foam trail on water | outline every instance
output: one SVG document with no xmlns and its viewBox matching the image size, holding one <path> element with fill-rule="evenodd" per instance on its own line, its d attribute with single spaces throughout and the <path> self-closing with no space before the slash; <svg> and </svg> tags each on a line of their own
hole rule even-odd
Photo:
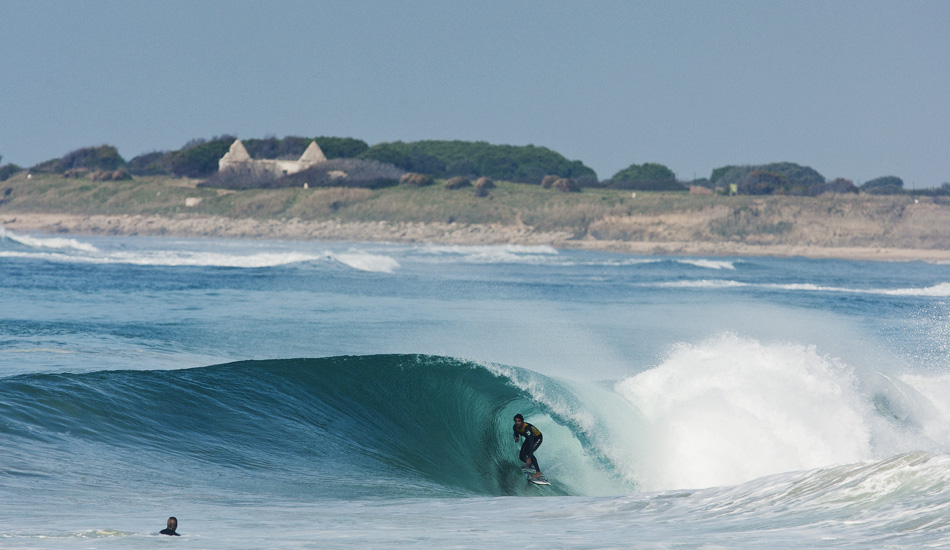
<svg viewBox="0 0 950 550">
<path fill-rule="evenodd" d="M 0 226 L 0 239 L 8 239 L 31 248 L 40 249 L 72 249 L 85 252 L 90 252 L 94 253 L 99 251 L 95 246 L 74 239 L 56 238 L 42 238 L 19 235 Z"/>
<path fill-rule="evenodd" d="M 417 248 L 417 252 L 436 258 L 456 259 L 460 258 L 467 262 L 478 263 L 536 263 L 558 257 L 559 253 L 555 248 L 545 245 L 512 245 L 427 245 Z"/>
<path fill-rule="evenodd" d="M 343 264 L 355 269 L 363 271 L 392 274 L 400 266 L 399 262 L 394 258 L 387 256 L 355 251 L 356 250 L 345 253 L 328 253 L 328 256 Z"/>
<path fill-rule="evenodd" d="M 685 259 L 681 260 L 677 260 L 678 263 L 696 266 L 697 267 L 720 270 L 722 269 L 731 270 L 735 270 L 734 262 L 730 261 L 701 259 Z"/>
<path fill-rule="evenodd" d="M 731 280 L 716 280 L 702 279 L 700 280 L 690 280 L 663 282 L 653 285 L 659 287 L 684 288 L 723 288 L 742 287 L 761 288 L 786 291 L 816 292 L 845 293 L 894 296 L 945 297 L 950 296 L 950 283 L 940 283 L 926 287 L 889 289 L 883 288 L 866 288 L 868 289 L 829 286 L 810 283 L 760 284 Z"/>
</svg>

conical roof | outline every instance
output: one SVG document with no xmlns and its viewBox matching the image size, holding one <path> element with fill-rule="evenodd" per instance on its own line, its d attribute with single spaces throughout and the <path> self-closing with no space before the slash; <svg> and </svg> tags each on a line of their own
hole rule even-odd
<svg viewBox="0 0 950 550">
<path fill-rule="evenodd" d="M 251 158 L 240 139 L 236 139 L 231 145 L 228 152 L 225 157 L 231 161 L 250 161 Z"/>
<path fill-rule="evenodd" d="M 300 163 L 315 164 L 327 161 L 327 159 L 322 150 L 316 142 L 317 141 L 312 141 L 299 159 Z"/>
</svg>

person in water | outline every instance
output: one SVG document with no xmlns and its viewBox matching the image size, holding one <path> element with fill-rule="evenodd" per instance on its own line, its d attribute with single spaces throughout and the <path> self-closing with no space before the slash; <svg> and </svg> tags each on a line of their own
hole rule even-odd
<svg viewBox="0 0 950 550">
<path fill-rule="evenodd" d="M 536 427 L 529 423 L 524 422 L 524 417 L 519 413 L 514 416 L 514 424 L 513 429 L 515 442 L 519 441 L 520 437 L 524 437 L 524 442 L 521 447 L 519 458 L 524 464 L 525 469 L 533 467 L 536 471 L 531 477 L 536 479 L 543 476 L 534 453 L 541 445 L 543 438 L 542 433 Z"/>
<path fill-rule="evenodd" d="M 167 521 L 167 528 L 160 531 L 160 534 L 164 535 L 177 536 L 181 536 L 177 531 L 177 526 L 178 522 L 176 517 L 169 517 Z"/>
</svg>

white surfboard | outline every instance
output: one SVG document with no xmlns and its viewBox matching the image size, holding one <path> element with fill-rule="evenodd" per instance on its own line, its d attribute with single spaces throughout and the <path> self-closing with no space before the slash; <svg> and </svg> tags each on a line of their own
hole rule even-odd
<svg viewBox="0 0 950 550">
<path fill-rule="evenodd" d="M 522 468 L 522 472 L 526 477 L 528 481 L 534 484 L 539 485 L 550 485 L 550 482 L 543 476 L 536 478 L 532 477 L 535 472 L 533 469 L 528 469 Z"/>
</svg>

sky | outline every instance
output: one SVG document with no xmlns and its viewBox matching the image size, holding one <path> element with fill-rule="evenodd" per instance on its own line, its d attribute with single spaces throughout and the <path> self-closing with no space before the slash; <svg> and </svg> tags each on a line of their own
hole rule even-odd
<svg viewBox="0 0 950 550">
<path fill-rule="evenodd" d="M 859 183 L 889 174 L 903 178 L 906 188 L 934 187 L 950 180 L 950 2 L 945 0 L 725 1 L 510 1 L 455 2 L 447 0 L 218 1 L 4 0 L 0 16 L 0 161 L 27 167 L 83 147 L 111 144 L 128 160 L 144 152 L 176 150 L 192 139 L 228 134 L 246 139 L 288 135 L 354 137 L 369 143 L 439 139 L 544 146 L 591 167 L 604 180 L 630 165 L 651 162 L 667 165 L 682 181 L 709 176 L 715 167 L 787 161 L 810 166 L 830 180 L 841 176 Z"/>
</svg>

